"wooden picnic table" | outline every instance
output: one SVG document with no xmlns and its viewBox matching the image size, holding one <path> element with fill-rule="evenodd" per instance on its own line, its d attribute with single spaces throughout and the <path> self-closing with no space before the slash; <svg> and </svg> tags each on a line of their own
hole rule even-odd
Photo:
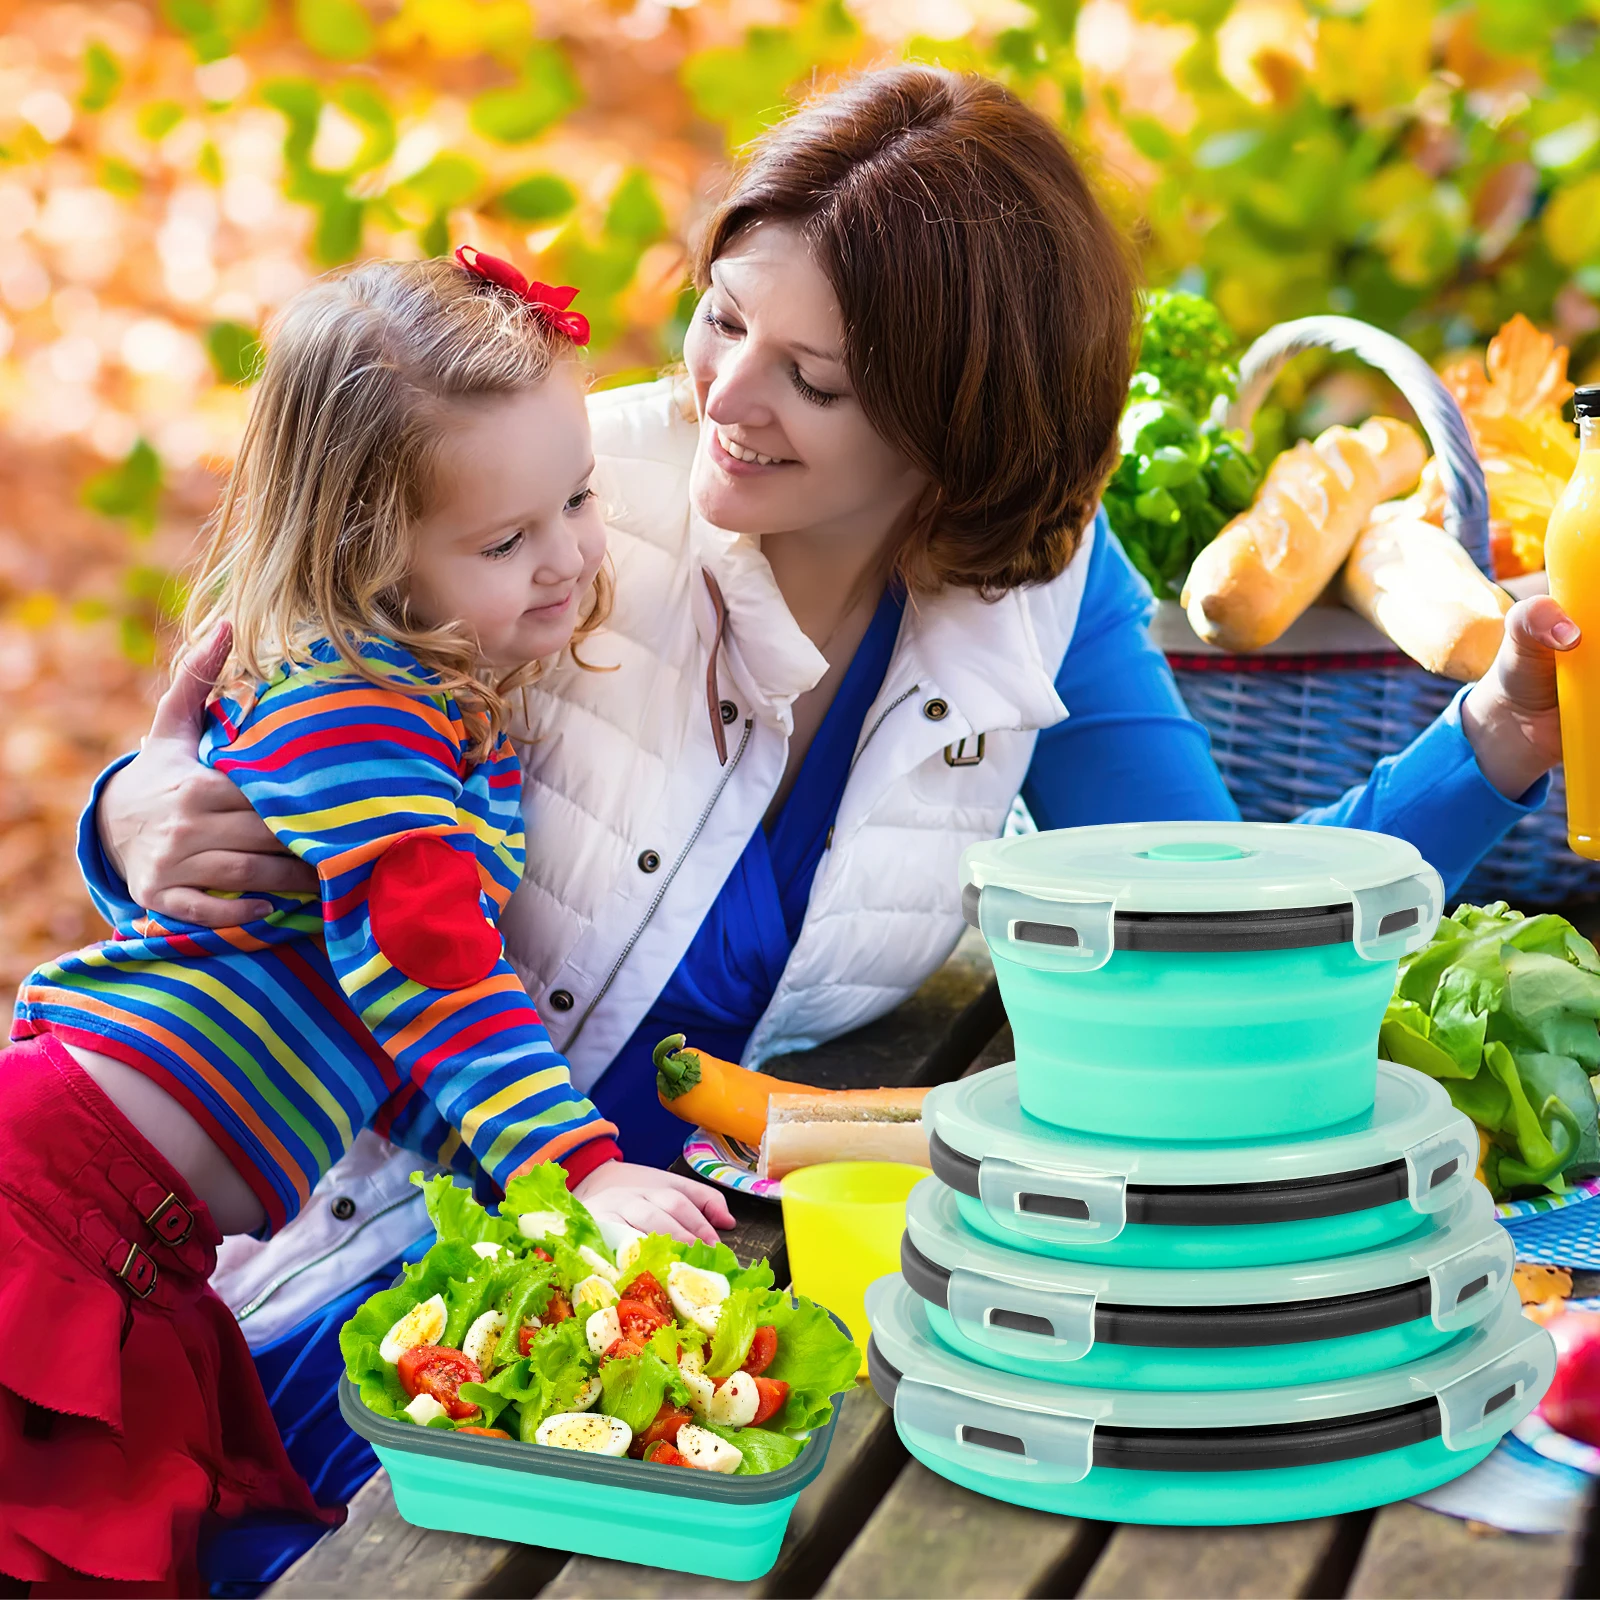
<svg viewBox="0 0 1600 1600">
<path fill-rule="evenodd" d="M 797 1502 L 778 1563 L 766 1577 L 744 1585 L 518 1544 L 417 1529 L 401 1521 L 382 1470 L 356 1495 L 347 1524 L 324 1539 L 266 1592 L 273 1597 L 531 1596 L 567 1600 L 607 1597 L 817 1596 L 851 1600 L 956 1596 L 1209 1597 L 1489 1597 L 1500 1600 L 1600 1594 L 1600 1540 L 1570 1535 L 1505 1535 L 1403 1503 L 1333 1518 L 1252 1527 L 1173 1529 L 1067 1519 L 987 1499 L 941 1479 L 907 1456 L 896 1435 L 890 1413 L 864 1382 L 845 1398 L 826 1468 Z M 935 1083 L 1010 1059 L 1010 1035 L 982 940 L 970 931 L 948 963 L 904 1006 L 875 1025 L 767 1069 L 828 1086 Z M 782 1283 L 786 1267 L 780 1210 L 770 1203 L 732 1196 L 737 1228 L 729 1240 L 743 1261 L 768 1256 Z"/>
</svg>

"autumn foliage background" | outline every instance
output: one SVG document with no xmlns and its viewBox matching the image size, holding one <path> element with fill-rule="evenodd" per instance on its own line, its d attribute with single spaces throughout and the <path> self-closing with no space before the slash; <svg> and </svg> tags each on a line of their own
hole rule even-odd
<svg viewBox="0 0 1600 1600">
<path fill-rule="evenodd" d="M 644 377 L 678 353 L 685 321 L 684 243 L 741 144 L 815 82 L 851 68 L 908 56 L 993 72 L 1056 120 L 1095 164 L 1110 201 L 1139 239 L 1148 278 L 1210 293 L 1244 337 L 1286 317 L 1332 309 L 1395 330 L 1434 360 L 1474 349 L 1519 309 L 1572 346 L 1574 376 L 1600 379 L 1600 0 L 601 0 L 168 0 L 97 5 L 0 2 L 0 997 L 39 959 L 103 933 L 73 865 L 72 830 L 93 774 L 145 728 L 183 568 L 242 429 L 260 328 L 275 308 L 313 275 L 359 255 L 422 255 L 468 241 L 513 258 L 539 278 L 581 284 L 601 382 Z M 1374 379 L 1313 356 L 1291 370 L 1261 423 L 1269 444 L 1370 408 Z"/>
</svg>

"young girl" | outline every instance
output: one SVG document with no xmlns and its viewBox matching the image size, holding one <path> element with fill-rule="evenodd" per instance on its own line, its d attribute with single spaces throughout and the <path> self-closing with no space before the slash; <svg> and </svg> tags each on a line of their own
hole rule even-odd
<svg viewBox="0 0 1600 1600">
<path fill-rule="evenodd" d="M 280 1228 L 364 1125 L 402 1136 L 417 1118 L 458 1129 L 461 1154 L 500 1184 L 529 1163 L 561 1160 L 574 1187 L 615 1197 L 660 1176 L 620 1163 L 614 1128 L 577 1091 L 504 954 L 494 923 L 523 868 L 519 765 L 505 733 L 509 696 L 605 617 L 604 530 L 589 485 L 594 466 L 575 346 L 588 338 L 569 291 L 528 284 L 508 265 L 464 248 L 455 260 L 368 265 L 300 294 L 281 316 L 188 618 L 190 638 L 231 627 L 231 689 L 211 707 L 203 759 L 235 782 L 283 843 L 317 870 L 321 896 L 278 895 L 267 917 L 227 931 L 155 921 L 130 904 L 103 906 L 116 936 L 38 969 L 21 986 L 11 1047 L 0 1060 L 0 1574 L 47 1592 L 85 1593 L 85 1578 L 197 1591 L 196 1542 L 204 1519 L 260 1509 L 317 1510 L 285 1457 L 240 1332 L 206 1283 L 221 1234 Z"/>
</svg>

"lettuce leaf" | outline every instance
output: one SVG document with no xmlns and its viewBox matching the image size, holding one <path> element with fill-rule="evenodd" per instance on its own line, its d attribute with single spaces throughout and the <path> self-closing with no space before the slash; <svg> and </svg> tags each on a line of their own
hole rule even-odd
<svg viewBox="0 0 1600 1600">
<path fill-rule="evenodd" d="M 523 1325 L 530 1317 L 541 1316 L 546 1309 L 556 1282 L 555 1265 L 528 1258 L 519 1262 L 516 1274 L 501 1288 L 496 1304 L 507 1316 L 507 1325 L 496 1352 L 495 1368 L 507 1364 L 518 1356 L 518 1336 Z"/>
<path fill-rule="evenodd" d="M 775 1424 L 787 1433 L 805 1432 L 824 1424 L 832 1414 L 832 1396 L 854 1387 L 860 1367 L 860 1351 L 840 1330 L 826 1310 L 805 1298 L 794 1301 L 783 1300 L 763 1312 L 763 1319 L 772 1323 L 778 1334 L 777 1354 L 763 1376 L 790 1384 L 789 1396 Z"/>
<path fill-rule="evenodd" d="M 470 1188 L 456 1184 L 447 1173 L 425 1180 L 419 1171 L 410 1180 L 423 1191 L 427 1211 L 440 1241 L 490 1242 L 508 1245 L 515 1249 L 525 1248 L 514 1219 L 492 1215 L 474 1200 Z"/>
<path fill-rule="evenodd" d="M 731 1428 L 698 1417 L 695 1424 L 705 1428 L 741 1450 L 742 1460 L 734 1475 L 754 1475 L 773 1471 L 787 1465 L 797 1457 L 804 1448 L 804 1441 L 767 1427 Z"/>
<path fill-rule="evenodd" d="M 567 1226 L 564 1237 L 571 1246 L 589 1245 L 599 1251 L 608 1261 L 613 1259 L 591 1214 L 568 1190 L 564 1169 L 555 1163 L 546 1163 L 527 1170 L 510 1179 L 506 1186 L 505 1198 L 499 1205 L 500 1218 L 516 1230 L 518 1216 L 531 1212 L 553 1212 L 565 1219 Z"/>
<path fill-rule="evenodd" d="M 579 1392 L 596 1371 L 598 1360 L 589 1350 L 584 1337 L 582 1324 L 577 1318 L 570 1318 L 554 1326 L 541 1329 L 531 1341 L 529 1359 L 535 1370 L 541 1373 L 547 1383 L 546 1414 L 572 1409 Z"/>
<path fill-rule="evenodd" d="M 773 1290 L 742 1287 L 733 1290 L 724 1302 L 715 1327 L 704 1371 L 713 1378 L 722 1379 L 739 1369 L 747 1357 L 757 1325 L 770 1320 L 767 1312 L 783 1298 Z"/>
<path fill-rule="evenodd" d="M 1590 1077 L 1600 1066 L 1600 953 L 1565 919 L 1551 913 L 1527 918 L 1500 901 L 1484 907 L 1462 906 L 1442 922 L 1428 945 L 1404 959 L 1379 1037 L 1382 1055 L 1434 1077 L 1491 1141 L 1482 1164 L 1482 1174 L 1496 1195 L 1548 1186 L 1561 1191 L 1567 1178 L 1600 1170 L 1600 1118 Z"/>
<path fill-rule="evenodd" d="M 603 1391 L 599 1409 L 606 1414 L 623 1420 L 635 1434 L 642 1433 L 656 1417 L 667 1394 L 671 1380 L 671 1369 L 650 1349 L 635 1356 L 603 1363 L 600 1373 Z"/>
</svg>

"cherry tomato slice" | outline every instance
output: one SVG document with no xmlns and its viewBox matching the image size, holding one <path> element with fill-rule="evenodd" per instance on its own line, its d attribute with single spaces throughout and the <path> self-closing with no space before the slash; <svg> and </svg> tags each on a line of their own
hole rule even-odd
<svg viewBox="0 0 1600 1600">
<path fill-rule="evenodd" d="M 786 1402 L 790 1385 L 782 1380 L 772 1380 L 757 1376 L 755 1380 L 758 1392 L 758 1408 L 751 1424 L 753 1426 L 767 1422 L 779 1412 Z"/>
<path fill-rule="evenodd" d="M 557 1290 L 551 1294 L 542 1318 L 544 1325 L 552 1325 L 569 1319 L 574 1313 L 570 1302 L 561 1291 Z"/>
<path fill-rule="evenodd" d="M 619 1301 L 617 1308 L 619 1323 L 623 1333 L 642 1343 L 660 1328 L 666 1325 L 669 1319 L 663 1315 L 650 1303 L 630 1298 L 624 1298 Z"/>
<path fill-rule="evenodd" d="M 670 1402 L 663 1401 L 656 1417 L 644 1432 L 643 1438 L 646 1445 L 659 1441 L 665 1441 L 676 1447 L 678 1429 L 694 1420 L 690 1411 L 674 1407 Z"/>
<path fill-rule="evenodd" d="M 658 1441 L 646 1447 L 643 1459 L 656 1464 L 675 1466 L 687 1466 L 686 1461 L 682 1454 L 671 1444 L 664 1441 Z"/>
<path fill-rule="evenodd" d="M 532 1252 L 536 1259 L 545 1263 L 549 1263 L 553 1261 L 553 1256 L 541 1247 L 536 1246 Z"/>
<path fill-rule="evenodd" d="M 480 1367 L 461 1351 L 442 1346 L 422 1345 L 405 1351 L 397 1364 L 397 1373 L 402 1386 L 411 1397 L 425 1392 L 443 1405 L 451 1419 L 464 1420 L 479 1413 L 478 1407 L 459 1398 L 458 1391 L 463 1382 L 482 1383 L 483 1377 Z"/>
<path fill-rule="evenodd" d="M 507 1431 L 496 1428 L 467 1425 L 457 1428 L 454 1432 L 501 1439 L 509 1441 L 512 1437 Z"/>
<path fill-rule="evenodd" d="M 624 1335 L 613 1342 L 603 1353 L 603 1358 L 607 1360 L 624 1360 L 643 1353 L 643 1345 L 632 1338 Z"/>
<path fill-rule="evenodd" d="M 518 1334 L 518 1349 L 520 1355 L 527 1356 L 530 1352 L 533 1341 L 542 1327 L 538 1322 L 529 1320 L 523 1323 Z"/>
<path fill-rule="evenodd" d="M 625 1288 L 623 1292 L 626 1298 L 642 1302 L 659 1312 L 663 1323 L 672 1320 L 673 1313 L 671 1303 L 666 1291 L 657 1278 L 650 1271 L 642 1271 Z"/>
<path fill-rule="evenodd" d="M 777 1353 L 778 1341 L 776 1329 L 768 1324 L 757 1327 L 742 1369 L 753 1376 L 763 1373 L 771 1363 Z"/>
</svg>

